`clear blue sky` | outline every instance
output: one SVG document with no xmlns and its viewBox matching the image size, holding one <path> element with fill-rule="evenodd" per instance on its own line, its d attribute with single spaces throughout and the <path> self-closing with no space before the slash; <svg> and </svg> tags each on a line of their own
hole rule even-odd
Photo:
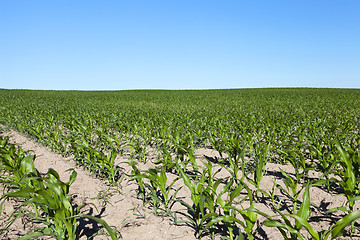
<svg viewBox="0 0 360 240">
<path fill-rule="evenodd" d="M 0 0 L 0 88 L 97 90 L 110 89 L 192 89 L 282 87 L 319 87 L 360 88 L 360 1 L 356 0 L 216 0 L 69 0 Z"/>
</svg>

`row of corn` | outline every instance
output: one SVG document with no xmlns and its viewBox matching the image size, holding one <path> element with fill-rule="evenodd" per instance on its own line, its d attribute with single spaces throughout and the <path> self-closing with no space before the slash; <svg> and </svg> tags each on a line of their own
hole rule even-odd
<svg viewBox="0 0 360 240">
<path fill-rule="evenodd" d="M 18 146 L 9 143 L 9 136 L 5 137 L 0 137 L 0 182 L 4 188 L 4 192 L 1 197 L 0 214 L 4 204 L 9 198 L 16 199 L 19 203 L 12 214 L 8 216 L 1 225 L 0 232 L 8 231 L 11 226 L 20 216 L 40 224 L 19 238 L 20 239 L 30 239 L 35 237 L 50 236 L 57 240 L 64 239 L 72 240 L 79 238 L 78 220 L 82 218 L 88 218 L 96 221 L 104 227 L 113 240 L 117 238 L 116 233 L 106 222 L 99 218 L 89 215 L 81 214 L 81 210 L 85 205 L 76 207 L 72 202 L 69 193 L 70 185 L 75 181 L 77 174 L 73 169 L 68 182 L 61 181 L 59 175 L 54 169 L 50 168 L 44 176 L 34 167 L 35 156 L 28 154 Z"/>
</svg>

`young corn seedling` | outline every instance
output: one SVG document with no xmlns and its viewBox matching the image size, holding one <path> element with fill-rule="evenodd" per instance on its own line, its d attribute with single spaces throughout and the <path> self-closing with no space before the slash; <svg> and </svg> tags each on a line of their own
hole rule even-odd
<svg viewBox="0 0 360 240">
<path fill-rule="evenodd" d="M 275 184 L 275 185 L 281 192 L 283 194 L 291 200 L 293 205 L 293 212 L 295 213 L 296 209 L 297 211 L 297 206 L 298 198 L 305 185 L 301 185 L 299 188 L 300 182 L 299 184 L 300 179 L 297 178 L 295 179 L 292 177 L 287 173 L 280 168 L 279 168 L 282 174 L 285 178 L 283 180 L 284 186 L 285 184 L 286 189 L 285 189 L 279 184 Z"/>
<path fill-rule="evenodd" d="M 34 229 L 19 239 L 29 239 L 34 237 L 51 236 L 57 239 L 67 239 L 71 240 L 77 238 L 77 223 L 76 219 L 81 218 L 89 218 L 98 222 L 105 227 L 112 239 L 116 239 L 116 233 L 101 219 L 88 215 L 80 215 L 79 212 L 82 206 L 76 208 L 71 205 L 71 200 L 68 194 L 70 186 L 75 180 L 77 175 L 75 171 L 73 171 L 67 184 L 61 181 L 58 173 L 54 169 L 49 169 L 47 173 L 47 177 L 43 178 L 35 167 L 33 161 L 36 156 L 26 156 L 23 151 L 19 148 L 17 152 L 14 147 L 9 147 L 9 155 L 3 153 L 4 148 L 1 149 L 0 162 L 1 168 L 9 173 L 7 177 L 6 184 L 10 186 L 11 191 L 2 195 L 1 200 L 8 198 L 19 198 L 24 200 L 13 214 L 19 216 L 24 214 L 20 211 L 24 205 L 33 205 L 35 212 L 27 211 L 26 215 L 45 224 L 46 227 L 39 227 Z M 5 227 L 8 227 L 14 222 L 12 221 Z M 38 214 L 40 209 L 44 215 Z"/>
<path fill-rule="evenodd" d="M 354 150 L 350 148 L 344 149 L 339 141 L 336 138 L 335 142 L 335 146 L 340 154 L 340 158 L 339 162 L 342 168 L 342 169 L 331 171 L 341 179 L 339 180 L 332 177 L 330 180 L 338 183 L 340 187 L 344 190 L 344 194 L 348 200 L 349 208 L 347 213 L 352 213 L 354 206 L 356 200 L 360 199 L 360 191 L 359 187 L 360 179 L 360 157 L 356 154 Z"/>
<path fill-rule="evenodd" d="M 308 183 L 305 188 L 303 196 L 303 201 L 298 211 L 294 209 L 294 214 L 285 214 L 280 211 L 276 206 L 274 197 L 273 193 L 272 196 L 273 206 L 276 212 L 277 212 L 284 222 L 278 221 L 280 220 L 275 220 L 271 217 L 263 213 L 256 211 L 258 213 L 266 217 L 267 219 L 263 224 L 268 227 L 276 227 L 280 231 L 284 238 L 287 240 L 306 239 L 300 234 L 300 230 L 304 225 L 311 235 L 317 235 L 314 231 L 308 227 L 309 225 L 307 222 L 309 218 L 310 214 L 310 197 L 309 190 L 310 184 Z M 295 219 L 295 224 L 291 224 L 290 218 Z M 286 232 L 287 230 L 290 234 L 290 239 Z"/>
<path fill-rule="evenodd" d="M 246 177 L 248 182 L 252 184 L 256 187 L 255 194 L 256 198 L 259 199 L 259 194 L 260 192 L 264 194 L 266 194 L 266 192 L 261 189 L 260 188 L 260 183 L 263 177 L 264 173 L 265 166 L 268 159 L 268 153 L 270 149 L 270 145 L 271 144 L 263 142 L 265 143 L 259 143 L 258 145 L 254 144 L 255 156 L 255 170 L 254 175 L 252 180 L 243 170 L 243 175 L 244 173 Z"/>
<path fill-rule="evenodd" d="M 345 150 L 337 138 L 335 141 L 335 146 L 340 154 L 340 158 L 339 162 L 343 170 L 333 170 L 332 172 L 340 178 L 340 179 L 331 178 L 330 180 L 338 183 L 338 184 L 343 190 L 345 195 L 347 199 L 348 208 L 344 207 L 340 207 L 331 209 L 327 212 L 333 212 L 339 210 L 344 211 L 348 213 L 352 213 L 354 209 L 355 200 L 356 201 L 360 199 L 360 191 L 359 187 L 360 179 L 360 158 L 353 149 L 349 147 Z M 354 226 L 354 221 L 351 225 L 352 231 L 353 234 Z"/>
<path fill-rule="evenodd" d="M 214 133 L 210 133 L 210 137 L 209 135 L 211 146 L 212 144 L 213 148 L 215 148 L 216 152 L 217 150 L 220 156 L 222 162 L 223 158 L 224 160 L 223 155 L 224 149 L 223 142 L 217 138 L 219 137 Z"/>
<path fill-rule="evenodd" d="M 131 162 L 127 162 L 128 165 L 132 167 L 132 169 L 130 175 L 131 180 L 135 180 L 138 186 L 138 197 L 140 194 L 140 197 L 143 201 L 144 205 L 146 201 L 145 191 L 145 187 L 143 178 L 147 176 L 141 173 L 141 172 L 136 165 L 137 165 L 137 162 L 133 160 L 129 161 Z"/>
<path fill-rule="evenodd" d="M 166 214 L 170 216 L 171 214 L 171 209 L 175 202 L 175 198 L 181 187 L 179 188 L 171 195 L 172 188 L 175 183 L 181 178 L 179 177 L 172 181 L 168 187 L 167 182 L 168 179 L 166 175 L 166 170 L 167 169 L 163 168 L 159 171 L 158 169 L 150 169 L 146 171 L 143 177 L 149 179 L 150 184 L 144 182 L 145 187 L 151 192 L 149 194 L 153 201 L 154 209 L 155 214 L 159 214 L 157 210 L 159 205 L 162 204 L 164 208 Z"/>
<path fill-rule="evenodd" d="M 318 232 L 311 226 L 309 222 L 310 212 L 310 201 L 309 190 L 310 184 L 308 183 L 305 188 L 303 199 L 302 203 L 299 210 L 294 214 L 285 214 L 280 211 L 276 206 L 273 193 L 272 198 L 274 208 L 281 217 L 284 222 L 279 221 L 268 215 L 259 211 L 255 210 L 259 214 L 267 218 L 262 224 L 269 227 L 276 227 L 281 233 L 285 240 L 293 240 L 297 239 L 308 240 L 325 240 L 338 238 L 344 234 L 344 228 L 352 224 L 355 220 L 360 218 L 360 211 L 355 211 L 348 214 L 338 221 L 332 226 L 327 229 Z M 300 230 L 304 227 L 310 236 L 310 238 L 306 238 Z M 295 219 L 295 224 L 291 223 L 290 219 Z M 286 234 L 289 233 L 290 237 Z"/>
<path fill-rule="evenodd" d="M 0 160 L 1 168 L 13 174 L 14 174 L 19 171 L 22 159 L 25 157 L 25 153 L 20 149 L 16 149 L 15 145 L 6 146 L 8 145 L 7 140 L 3 143 L 6 144 L 0 148 Z"/>
<path fill-rule="evenodd" d="M 110 182 L 113 184 L 115 184 L 117 179 L 117 175 L 120 169 L 115 164 L 115 159 L 117 156 L 117 152 L 113 149 L 111 149 L 109 154 L 103 158 L 103 162 L 104 166 L 105 167 L 110 178 Z"/>
<path fill-rule="evenodd" d="M 294 169 L 296 178 L 299 183 L 301 179 L 308 178 L 308 175 L 309 171 L 313 169 L 313 167 L 307 165 L 305 157 L 297 150 L 294 151 L 292 150 L 286 152 L 282 151 L 284 154 L 285 152 L 285 159 L 291 164 Z"/>
<path fill-rule="evenodd" d="M 6 136 L 4 137 L 0 135 L 0 149 L 6 149 L 8 147 L 10 136 Z M 0 134 L 2 134 L 2 131 L 4 130 L 0 129 Z"/>
<path fill-rule="evenodd" d="M 319 153 L 317 157 L 319 161 L 319 163 L 317 167 L 320 172 L 322 172 L 322 175 L 320 181 L 319 179 L 319 183 L 320 183 L 322 179 L 328 191 L 330 190 L 330 183 L 331 183 L 329 175 L 333 172 L 335 167 L 338 163 L 335 159 L 334 155 L 330 152 L 326 152 L 328 153 Z"/>
<path fill-rule="evenodd" d="M 130 132 L 127 132 L 124 136 L 126 142 L 130 149 L 130 158 L 132 158 L 132 159 L 136 157 L 136 145 L 135 147 L 136 142 L 135 138 L 132 136 Z"/>
<path fill-rule="evenodd" d="M 244 209 L 242 206 L 242 209 L 234 208 L 235 211 L 240 214 L 245 221 L 245 222 L 246 223 L 237 221 L 244 229 L 246 233 L 249 240 L 253 240 L 257 231 L 256 227 L 255 226 L 257 219 L 257 213 L 251 209 L 255 209 L 254 201 L 253 200 L 252 193 L 248 186 L 243 182 L 242 184 L 247 191 L 249 200 L 250 201 L 250 205 L 249 209 Z"/>
<path fill-rule="evenodd" d="M 226 151 L 231 159 L 236 163 L 238 164 L 239 163 L 239 159 L 243 157 L 244 152 L 244 148 L 242 145 L 242 141 L 243 141 L 238 134 L 230 134 L 229 138 L 228 139 L 228 143 L 226 147 Z"/>
<path fill-rule="evenodd" d="M 218 201 L 221 197 L 218 196 L 217 192 L 218 186 L 226 180 L 222 178 L 216 180 L 215 177 L 222 169 L 218 169 L 217 171 L 213 172 L 213 166 L 210 160 L 202 163 L 205 165 L 202 169 L 203 170 L 202 175 L 204 175 L 207 180 L 207 184 L 203 194 L 207 196 L 206 197 L 204 203 L 204 207 L 205 209 L 204 214 L 201 219 L 200 225 L 203 226 L 200 230 L 199 236 L 201 237 L 204 231 L 208 230 L 209 228 L 213 239 L 215 233 L 212 225 L 205 227 L 204 226 L 209 220 L 214 219 L 214 217 L 218 216 L 217 210 L 219 210 L 219 206 Z M 232 181 L 226 185 L 221 191 L 220 195 L 222 195 L 233 185 Z"/>
<path fill-rule="evenodd" d="M 176 150 L 176 157 L 177 163 L 182 165 L 185 169 L 190 162 L 192 167 L 193 167 L 194 171 L 196 171 L 199 169 L 195 160 L 194 148 L 194 144 L 192 136 L 188 136 L 182 137 L 181 136 L 179 132 L 175 132 L 173 137 L 175 152 Z M 186 159 L 186 156 L 188 156 L 188 159 Z"/>
<path fill-rule="evenodd" d="M 73 171 L 68 182 L 66 183 L 62 182 L 57 172 L 53 169 L 49 169 L 46 178 L 38 178 L 38 181 L 43 182 L 43 188 L 37 190 L 30 188 L 25 188 L 7 193 L 4 196 L 8 197 L 21 198 L 25 200 L 21 205 L 33 204 L 35 208 L 40 209 L 45 215 L 44 217 L 36 216 L 36 219 L 44 223 L 48 227 L 41 228 L 37 228 L 37 230 L 26 235 L 21 239 L 29 239 L 34 237 L 47 236 L 45 235 L 51 236 L 57 239 L 65 239 L 74 240 L 78 238 L 77 233 L 77 219 L 82 218 L 89 218 L 103 225 L 110 235 L 112 239 L 116 240 L 116 234 L 114 230 L 110 228 L 106 222 L 96 217 L 89 215 L 83 215 L 79 214 L 82 206 L 75 208 L 71 205 L 71 200 L 68 194 L 70 185 L 75 181 L 77 175 L 75 171 Z"/>
<path fill-rule="evenodd" d="M 133 145 L 134 152 L 135 154 L 141 162 L 146 163 L 146 145 L 145 145 L 140 137 L 139 137 L 134 140 Z"/>
<path fill-rule="evenodd" d="M 33 162 L 36 156 L 32 155 L 25 155 L 24 151 L 20 147 L 16 152 L 15 146 L 11 145 L 8 150 L 7 154 L 1 154 L 0 161 L 0 170 L 3 170 L 9 174 L 0 176 L 4 180 L 0 180 L 3 183 L 14 188 L 20 189 L 24 187 L 30 187 L 34 189 L 38 188 L 38 182 L 36 178 L 40 177 L 40 174 L 34 166 Z M 3 149 L 0 149 L 0 153 L 4 153 Z"/>
<path fill-rule="evenodd" d="M 255 236 L 256 232 L 256 228 L 254 228 L 257 220 L 257 214 L 254 203 L 253 198 L 253 194 L 249 187 L 244 183 L 242 178 L 241 183 L 237 183 L 235 189 L 233 187 L 234 180 L 232 178 L 226 186 L 225 186 L 217 197 L 216 201 L 220 208 L 223 210 L 223 214 L 216 214 L 210 215 L 211 219 L 207 224 L 205 228 L 208 228 L 213 225 L 222 222 L 227 226 L 230 240 L 237 239 L 243 239 L 243 234 L 239 232 L 239 235 L 234 235 L 235 224 L 237 223 L 242 226 L 246 233 L 249 240 L 253 240 Z M 242 202 L 249 198 L 250 204 L 250 208 L 245 209 L 243 207 L 240 209 L 233 206 L 234 199 L 239 196 L 241 191 L 244 187 L 247 191 L 248 195 L 240 202 Z M 243 221 L 236 217 L 237 212 L 243 217 Z M 226 192 L 228 195 L 225 201 L 222 197 Z"/>
<path fill-rule="evenodd" d="M 201 239 L 204 224 L 204 220 L 208 220 L 208 217 L 205 217 L 207 208 L 210 208 L 212 212 L 215 212 L 213 201 L 214 197 L 215 191 L 221 180 L 220 181 L 212 182 L 213 178 L 208 178 L 209 174 L 207 173 L 206 169 L 203 169 L 202 173 L 194 179 L 190 178 L 181 167 L 177 164 L 176 168 L 180 176 L 183 180 L 186 187 L 190 190 L 191 194 L 192 205 L 180 200 L 178 201 L 185 206 L 190 215 L 191 216 L 185 215 L 189 221 L 191 226 L 195 229 L 197 237 Z"/>
<path fill-rule="evenodd" d="M 240 236 L 234 236 L 235 223 L 239 222 L 243 223 L 240 220 L 235 217 L 235 212 L 233 208 L 232 210 L 232 202 L 236 195 L 240 194 L 240 192 L 242 188 L 241 184 L 229 194 L 230 198 L 231 199 L 224 200 L 221 198 L 224 193 L 229 191 L 232 187 L 233 182 L 230 182 L 231 185 L 227 184 L 222 190 L 220 194 L 218 195 L 216 199 L 216 203 L 218 206 L 218 208 L 223 210 L 223 214 L 217 213 L 216 212 L 212 213 L 211 212 L 205 215 L 202 221 L 202 223 L 207 225 L 203 228 L 206 229 L 211 229 L 213 234 L 214 230 L 210 228 L 219 223 L 224 223 L 228 229 L 229 237 L 231 240 L 236 239 L 241 236 L 241 240 L 243 236 L 240 232 Z M 212 236 L 214 240 L 214 233 Z"/>
<path fill-rule="evenodd" d="M 122 133 L 117 133 L 119 134 L 114 134 L 112 137 L 113 142 L 115 149 L 116 150 L 118 154 L 122 155 L 124 150 L 123 150 L 125 146 L 126 143 L 125 142 L 123 138 L 123 137 Z"/>
<path fill-rule="evenodd" d="M 160 165 L 160 168 L 166 168 L 164 169 L 168 172 L 172 172 L 176 165 L 176 164 L 173 160 L 170 152 L 167 148 L 163 148 L 162 151 L 162 155 L 160 159 L 154 162 L 154 164 L 159 165 Z"/>
<path fill-rule="evenodd" d="M 215 175 L 220 172 L 221 168 L 213 173 L 213 167 L 210 161 L 204 163 L 205 167 L 203 170 L 198 188 L 194 185 L 192 192 L 196 194 L 200 195 L 199 208 L 203 208 L 203 211 L 198 211 L 199 215 L 196 215 L 199 221 L 198 225 L 201 226 L 198 230 L 198 235 L 199 239 L 209 229 L 213 240 L 215 236 L 215 230 L 214 226 L 220 222 L 225 223 L 229 231 L 230 239 L 233 239 L 233 231 L 235 227 L 235 223 L 241 221 L 235 218 L 235 212 L 232 208 L 231 210 L 234 199 L 238 197 L 243 187 L 242 182 L 238 183 L 232 178 L 228 181 L 228 178 L 224 179 L 223 178 L 215 179 Z M 219 192 L 217 188 L 225 182 L 226 183 Z M 204 177 L 209 180 L 206 182 L 200 181 Z M 187 209 L 193 209 L 196 205 L 195 203 L 193 208 L 187 205 Z M 192 218 L 193 225 L 196 225 L 195 218 Z M 226 193 L 227 195 L 225 201 L 223 197 Z M 235 238 L 243 236 L 241 234 Z M 193 210 L 193 214 L 197 212 Z M 222 209 L 223 214 L 220 213 Z"/>
<path fill-rule="evenodd" d="M 243 172 L 242 176 L 244 176 L 245 170 L 244 162 L 245 148 L 242 148 L 240 143 L 240 139 L 238 138 L 235 139 L 233 138 L 230 139 L 230 144 L 228 147 L 228 153 L 230 157 L 228 160 L 229 166 L 224 165 L 226 164 L 221 164 L 231 175 L 232 178 L 238 183 L 240 182 L 239 175 L 239 170 L 242 168 Z M 242 162 L 239 161 L 242 160 Z"/>
</svg>

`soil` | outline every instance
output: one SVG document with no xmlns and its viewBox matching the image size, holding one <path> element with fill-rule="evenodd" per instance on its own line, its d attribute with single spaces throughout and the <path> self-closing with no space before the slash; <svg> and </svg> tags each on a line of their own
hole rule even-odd
<svg viewBox="0 0 360 240">
<path fill-rule="evenodd" d="M 137 197 L 137 184 L 124 174 L 130 172 L 130 167 L 126 164 L 129 160 L 126 154 L 117 157 L 116 161 L 124 171 L 123 177 L 119 188 L 110 187 L 100 180 L 92 176 L 82 168 L 75 165 L 71 158 L 66 158 L 27 138 L 15 131 L 10 130 L 3 135 L 11 135 L 10 142 L 19 144 L 24 150 L 32 150 L 36 156 L 35 166 L 40 172 L 45 174 L 49 168 L 53 168 L 60 174 L 62 181 L 68 181 L 70 174 L 69 169 L 75 169 L 77 173 L 77 178 L 70 188 L 70 194 L 75 204 L 92 203 L 83 209 L 82 213 L 99 217 L 104 220 L 121 234 L 124 239 L 144 239 L 148 240 L 155 239 L 168 239 L 191 240 L 196 239 L 193 228 L 185 224 L 175 225 L 172 218 L 154 215 L 152 208 L 147 205 L 144 206 L 142 200 Z M 309 221 L 316 231 L 326 230 L 343 216 L 339 213 L 325 214 L 330 208 L 343 206 L 346 201 L 345 197 L 337 193 L 331 194 L 319 187 L 311 187 L 310 192 L 311 202 L 314 203 L 311 216 L 318 216 L 317 220 Z M 288 173 L 293 173 L 292 166 L 267 163 L 264 177 L 261 183 L 261 189 L 272 189 L 274 181 L 284 186 L 279 168 Z M 24 226 L 24 219 L 18 219 L 6 232 L 0 233 L 0 239 L 16 239 L 34 227 L 34 222 Z M 95 233 L 99 233 L 100 226 L 95 222 L 85 219 L 80 222 L 79 228 L 82 234 L 81 239 L 86 239 Z M 256 239 L 284 239 L 276 228 L 269 228 L 262 226 L 256 234 Z M 208 159 L 215 160 L 219 158 L 217 152 L 211 149 L 198 149 L 196 153 L 199 164 Z M 190 193 L 181 179 L 174 184 L 175 189 L 182 187 L 177 196 L 178 198 L 190 203 Z M 0 217 L 0 225 L 13 210 L 17 203 L 14 199 L 4 202 L 3 211 Z M 256 208 L 270 215 L 276 215 L 271 206 L 271 201 L 264 196 L 263 201 L 256 203 Z M 275 195 L 282 201 L 281 205 L 285 214 L 292 208 L 292 203 L 276 188 Z M 156 153 L 152 152 L 147 157 L 147 164 L 139 164 L 140 168 L 145 169 L 155 165 L 151 162 L 156 159 Z M 356 231 L 352 238 L 348 237 L 342 237 L 338 239 L 360 239 L 359 231 Z M 223 169 L 215 176 L 220 177 L 228 177 L 228 172 Z M 172 210 L 179 210 L 185 208 L 177 202 Z M 97 235 L 93 239 L 111 239 L 106 235 Z M 309 177 L 318 178 L 320 173 L 311 172 Z M 169 173 L 169 180 L 176 180 L 176 175 Z M 184 216 L 178 215 L 178 221 L 187 220 Z M 265 219 L 259 215 L 258 220 L 261 222 Z M 243 206 L 247 207 L 248 202 L 244 201 Z M 202 239 L 211 239 L 208 235 Z M 301 202 L 302 195 L 298 198 Z M 356 211 L 360 207 L 356 206 Z"/>
</svg>

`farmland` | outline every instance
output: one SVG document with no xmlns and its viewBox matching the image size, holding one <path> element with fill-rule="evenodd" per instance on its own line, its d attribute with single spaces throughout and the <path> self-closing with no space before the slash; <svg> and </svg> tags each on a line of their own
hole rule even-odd
<svg viewBox="0 0 360 240">
<path fill-rule="evenodd" d="M 73 165 L 84 170 L 121 194 L 128 183 L 135 184 L 136 198 L 155 216 L 169 219 L 174 226 L 187 226 L 193 238 L 216 239 L 244 239 L 271 238 L 273 231 L 284 239 L 324 239 L 360 237 L 359 226 L 360 172 L 359 143 L 360 90 L 350 89 L 249 89 L 165 91 L 159 90 L 105 91 L 56 91 L 0 90 L 0 122 L 4 129 L 11 129 L 36 142 L 71 161 Z M 68 182 L 59 178 L 55 170 L 49 170 L 41 176 L 30 161 L 36 157 L 9 143 L 4 135 L 1 140 L 0 179 L 6 185 L 2 199 L 18 198 L 22 206 L 29 205 L 26 211 L 27 217 L 39 220 L 36 211 L 41 211 L 48 218 L 41 222 L 53 227 L 52 234 L 40 229 L 37 234 L 49 235 L 58 239 L 76 239 L 77 219 L 92 218 L 100 223 L 109 235 L 116 233 L 112 224 L 84 214 L 72 204 L 69 192 L 70 185 L 76 182 L 76 171 L 72 171 Z M 46 191 L 52 196 L 57 194 L 51 184 L 63 186 L 62 201 L 63 206 L 58 206 L 59 213 L 54 212 L 54 208 L 35 202 L 46 195 L 38 195 Z M 5 160 L 11 155 L 18 163 L 18 167 Z M 316 202 L 320 193 L 327 197 Z M 329 199 L 340 199 L 336 206 Z M 35 177 L 40 183 L 33 183 Z M 17 210 L 24 216 L 24 211 Z"/>
</svg>

